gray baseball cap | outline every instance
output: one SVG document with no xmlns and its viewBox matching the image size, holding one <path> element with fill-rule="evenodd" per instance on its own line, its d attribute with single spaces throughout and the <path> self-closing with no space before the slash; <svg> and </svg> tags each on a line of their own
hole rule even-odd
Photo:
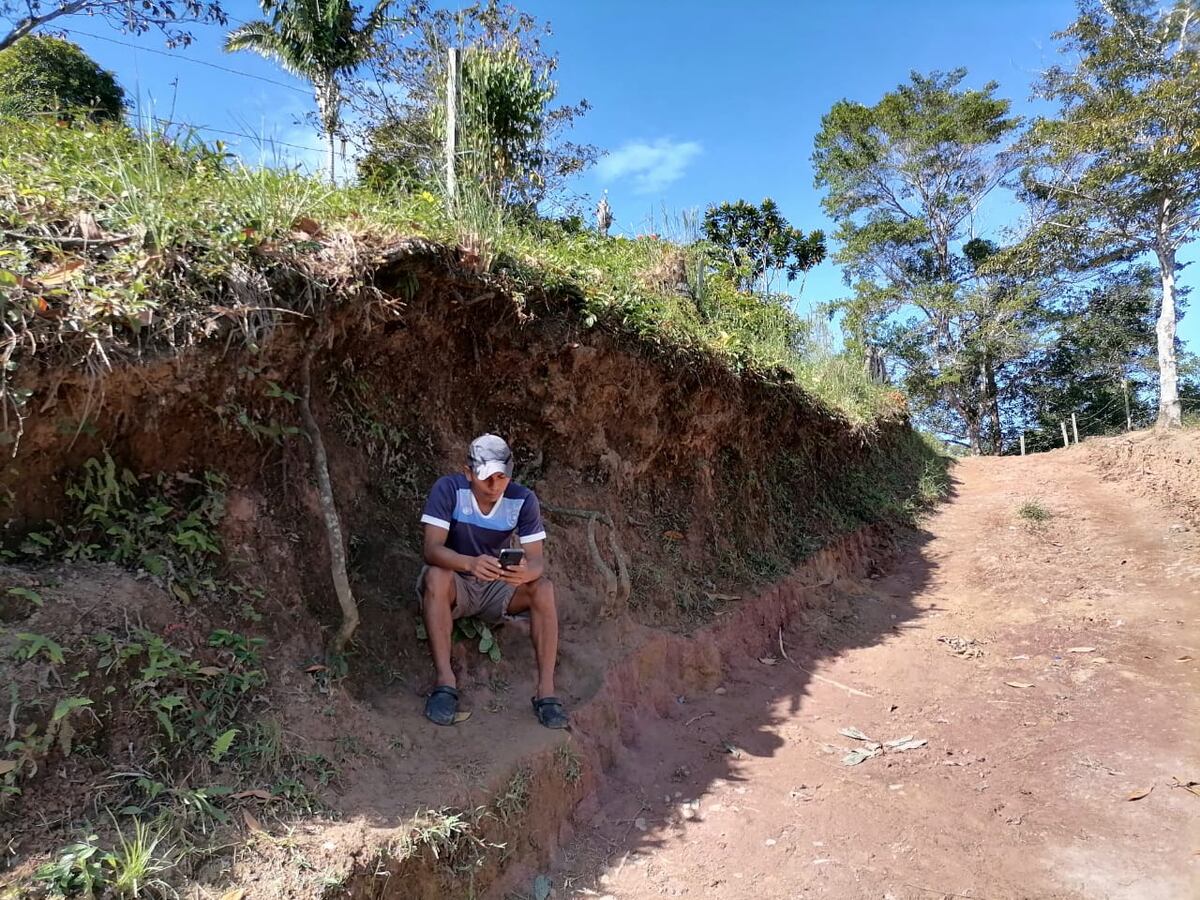
<svg viewBox="0 0 1200 900">
<path fill-rule="evenodd" d="M 511 479 L 513 471 L 513 454 L 507 443 L 495 434 L 483 434 L 472 441 L 468 453 L 468 462 L 477 479 L 482 480 L 500 472 Z"/>
</svg>

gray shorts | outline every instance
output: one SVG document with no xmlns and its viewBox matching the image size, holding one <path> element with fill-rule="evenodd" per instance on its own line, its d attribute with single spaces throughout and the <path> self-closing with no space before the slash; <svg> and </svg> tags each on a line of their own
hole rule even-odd
<svg viewBox="0 0 1200 900">
<path fill-rule="evenodd" d="M 499 623 L 505 619 L 509 604 L 516 590 L 516 586 L 499 580 L 489 582 L 455 572 L 454 576 L 456 591 L 456 600 L 453 610 L 453 618 L 475 617 L 490 625 Z M 416 583 L 416 591 L 419 602 L 423 602 L 425 586 L 425 577 L 429 567 L 423 566 Z"/>
</svg>

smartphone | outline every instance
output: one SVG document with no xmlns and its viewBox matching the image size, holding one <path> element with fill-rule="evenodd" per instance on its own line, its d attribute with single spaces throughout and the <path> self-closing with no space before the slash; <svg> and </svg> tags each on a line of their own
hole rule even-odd
<svg viewBox="0 0 1200 900">
<path fill-rule="evenodd" d="M 499 551 L 499 560 L 501 567 L 506 569 L 520 564 L 524 558 L 526 552 L 522 549 L 516 548 L 504 548 Z"/>
</svg>

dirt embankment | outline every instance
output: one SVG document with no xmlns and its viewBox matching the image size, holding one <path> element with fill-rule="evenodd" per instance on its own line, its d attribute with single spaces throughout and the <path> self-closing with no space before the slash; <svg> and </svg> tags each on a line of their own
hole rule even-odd
<svg viewBox="0 0 1200 900">
<path fill-rule="evenodd" d="M 1189 429 L 1181 432 L 1143 431 L 1125 436 L 1088 440 L 1084 446 L 1091 462 L 1099 468 L 1105 480 L 1124 481 L 1137 492 L 1151 496 L 1185 520 L 1194 528 L 1200 528 L 1200 430 Z"/>
<path fill-rule="evenodd" d="M 380 267 L 368 298 L 328 313 L 312 367 L 313 409 L 323 433 L 363 622 L 344 671 L 320 657 L 337 615 L 308 444 L 298 430 L 299 366 L 315 334 L 308 319 L 245 323 L 255 351 L 238 338 L 88 380 L 69 370 L 40 373 L 18 451 L 0 473 L 12 509 L 5 541 L 22 559 L 0 571 L 6 590 L 0 611 L 14 632 L 50 637 L 62 653 L 26 642 L 4 679 L 17 685 L 12 731 L 25 736 L 30 761 L 4 775 L 19 789 L 0 808 L 11 879 L 21 879 L 84 829 L 104 828 L 106 809 L 165 811 L 163 803 L 219 782 L 218 813 L 188 834 L 198 844 L 171 874 L 214 890 L 245 884 L 253 897 L 334 895 L 451 896 L 465 883 L 480 891 L 511 878 L 515 861 L 545 859 L 633 722 L 627 712 L 672 702 L 678 693 L 716 682 L 726 653 L 762 650 L 789 612 L 823 602 L 810 585 L 875 565 L 888 546 L 887 534 L 862 528 L 906 516 L 930 491 L 939 465 L 901 417 L 858 430 L 785 380 L 737 375 L 703 355 L 667 353 L 650 340 L 587 330 L 568 298 L 538 294 L 520 301 L 429 253 Z M 461 642 L 454 653 L 470 721 L 450 731 L 426 725 L 419 710 L 432 673 L 417 634 L 411 588 L 419 567 L 419 509 L 432 479 L 461 465 L 465 442 L 485 429 L 504 434 L 518 451 L 517 478 L 537 490 L 548 516 L 550 566 L 562 615 L 561 692 L 578 714 L 575 739 L 539 730 L 527 707 L 533 660 L 522 633 L 501 633 L 498 662 Z M 201 483 L 221 503 L 194 508 L 218 532 L 221 578 L 216 588 L 164 591 L 161 575 L 62 562 L 94 539 L 104 560 L 110 544 L 149 520 L 119 517 L 119 528 L 73 532 L 82 501 L 99 491 L 115 509 L 87 507 L 91 520 L 107 523 L 132 496 L 153 516 L 167 515 L 147 494 L 153 484 L 170 505 L 192 503 Z M 632 573 L 628 586 L 596 566 L 586 523 L 571 510 L 605 514 Z M 78 734 L 63 742 L 54 719 L 68 695 L 80 710 Z M 751 605 L 744 600 L 828 546 L 787 586 Z M 159 654 L 138 680 L 119 681 L 120 659 Z M 176 710 L 194 701 L 192 748 L 181 748 Z M 85 462 L 112 456 L 113 477 L 96 468 L 80 494 Z M 19 552 L 31 530 L 50 537 L 31 559 Z M 606 528 L 600 528 L 596 548 L 618 570 Z M 20 827 L 35 808 L 51 825 L 35 831 Z M 213 710 L 240 715 L 231 738 Z"/>
</svg>

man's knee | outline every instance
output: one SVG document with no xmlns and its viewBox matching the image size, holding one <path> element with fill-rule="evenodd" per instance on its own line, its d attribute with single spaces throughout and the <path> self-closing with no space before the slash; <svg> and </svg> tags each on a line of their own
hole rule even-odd
<svg viewBox="0 0 1200 900">
<path fill-rule="evenodd" d="M 555 596 L 553 583 L 549 578 L 541 577 L 531 584 L 531 594 L 530 605 L 536 612 L 553 612 L 555 608 Z"/>
<path fill-rule="evenodd" d="M 456 589 L 454 573 L 449 570 L 437 567 L 431 567 L 426 570 L 424 578 L 424 598 L 425 602 L 444 603 L 453 603 L 456 596 Z"/>
</svg>

